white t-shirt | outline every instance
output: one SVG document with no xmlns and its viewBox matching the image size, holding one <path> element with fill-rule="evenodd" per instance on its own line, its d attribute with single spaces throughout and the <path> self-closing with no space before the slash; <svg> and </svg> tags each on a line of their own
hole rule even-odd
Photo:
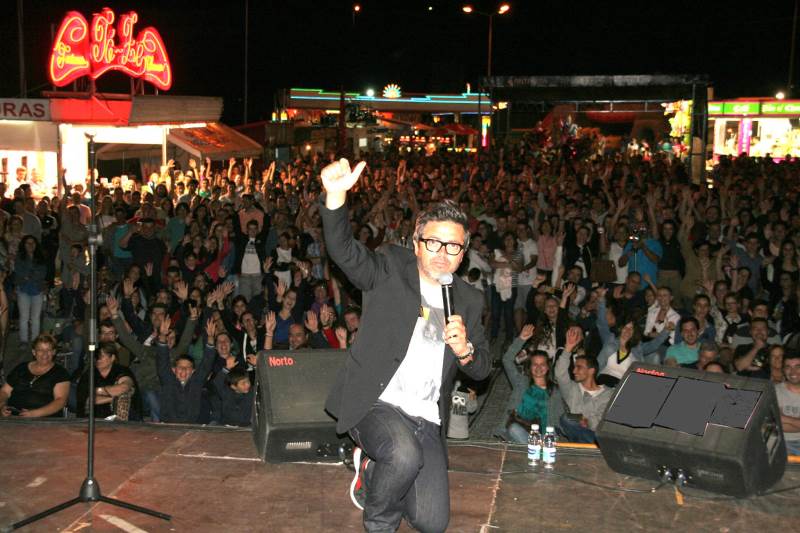
<svg viewBox="0 0 800 533">
<path fill-rule="evenodd" d="M 788 416 L 796 418 L 800 418 L 800 393 L 796 393 L 789 390 L 784 382 L 775 385 L 775 388 L 778 404 L 782 414 Z M 785 440 L 800 443 L 800 432 L 785 432 Z"/>
<path fill-rule="evenodd" d="M 478 268 L 482 274 L 482 278 L 486 278 L 491 285 L 491 276 L 492 272 L 492 268 L 487 261 L 486 261 L 480 256 L 476 250 L 470 249 L 468 252 L 469 264 L 470 268 Z"/>
<path fill-rule="evenodd" d="M 614 241 L 610 243 L 608 256 L 609 260 L 613 261 L 616 271 L 616 279 L 615 283 L 620 284 L 624 284 L 627 278 L 628 272 L 628 265 L 623 266 L 619 266 L 618 262 L 623 253 L 623 247 Z"/>
<path fill-rule="evenodd" d="M 529 239 L 525 241 L 519 241 L 519 247 L 521 252 L 522 252 L 524 264 L 530 263 L 532 257 L 538 255 L 538 247 L 536 241 Z M 532 285 L 537 273 L 536 266 L 518 273 L 518 285 Z"/>
<path fill-rule="evenodd" d="M 241 269 L 241 273 L 247 275 L 256 275 L 261 273 L 261 266 L 258 254 L 255 245 L 255 239 L 251 239 L 245 246 L 245 250 L 242 258 Z"/>
<path fill-rule="evenodd" d="M 669 341 L 670 345 L 674 344 L 677 327 L 680 323 L 681 317 L 679 313 L 670 307 L 667 312 L 665 320 L 662 323 L 657 321 L 658 315 L 661 309 L 657 302 L 649 307 L 646 319 L 645 334 L 651 334 L 654 328 L 657 333 L 661 333 L 669 322 L 675 325 L 676 329 L 672 331 L 669 337 Z"/>
<path fill-rule="evenodd" d="M 443 338 L 444 326 L 444 314 L 441 288 L 438 284 L 430 285 L 420 280 L 422 316 L 418 317 L 405 358 L 380 396 L 380 400 L 395 405 L 411 416 L 423 418 L 435 424 L 441 424 L 439 413 L 438 402 L 440 394 L 445 345 Z"/>
</svg>

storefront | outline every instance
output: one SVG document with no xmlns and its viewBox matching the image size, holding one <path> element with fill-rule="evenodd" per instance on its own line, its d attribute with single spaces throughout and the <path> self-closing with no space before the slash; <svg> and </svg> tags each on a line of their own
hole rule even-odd
<svg viewBox="0 0 800 533">
<path fill-rule="evenodd" d="M 293 122 L 296 128 L 300 124 L 311 127 L 336 127 L 342 112 L 346 113 L 347 132 L 356 154 L 363 150 L 376 151 L 392 144 L 401 145 L 404 149 L 431 150 L 447 149 L 452 150 L 474 149 L 488 143 L 489 126 L 493 109 L 488 94 L 473 93 L 468 89 L 466 93 L 433 95 L 419 94 L 405 94 L 397 84 L 388 84 L 379 94 L 369 91 L 364 93 L 348 92 L 342 93 L 311 89 L 294 88 L 283 92 L 281 99 L 281 109 L 274 118 Z"/>
<path fill-rule="evenodd" d="M 800 100 L 758 99 L 739 99 L 735 100 L 709 102 L 709 131 L 713 132 L 713 157 L 715 161 L 722 155 L 733 156 L 744 154 L 755 157 L 770 157 L 782 160 L 785 156 L 800 157 Z"/>
<path fill-rule="evenodd" d="M 22 182 L 31 183 L 34 196 L 54 195 L 61 183 L 59 176 L 63 173 L 68 184 L 84 183 L 89 174 L 88 147 L 91 138 L 96 144 L 98 161 L 119 159 L 136 162 L 131 168 L 131 177 L 146 178 L 150 172 L 159 172 L 169 159 L 183 160 L 184 164 L 189 157 L 224 160 L 230 157 L 261 156 L 261 145 L 218 122 L 222 111 L 222 98 L 186 96 L 166 96 L 157 92 L 169 90 L 172 84 L 172 68 L 163 40 L 155 27 L 145 27 L 134 37 L 134 27 L 139 17 L 135 12 L 123 13 L 115 25 L 116 14 L 110 9 L 104 8 L 89 21 L 81 13 L 74 11 L 67 13 L 56 34 L 48 63 L 48 76 L 54 87 L 65 89 L 47 92 L 42 99 L 0 99 L 0 177 L 11 191 Z M 95 81 L 109 71 L 120 71 L 131 78 L 131 92 L 127 94 L 110 94 L 97 91 Z M 155 88 L 155 94 L 145 94 L 144 82 Z"/>
<path fill-rule="evenodd" d="M 46 99 L 0 99 L 0 178 L 6 185 L 8 189 L 12 190 L 24 182 L 29 183 L 37 196 L 49 194 L 47 183 L 49 177 L 58 176 L 58 126 L 50 120 L 50 102 Z"/>
</svg>

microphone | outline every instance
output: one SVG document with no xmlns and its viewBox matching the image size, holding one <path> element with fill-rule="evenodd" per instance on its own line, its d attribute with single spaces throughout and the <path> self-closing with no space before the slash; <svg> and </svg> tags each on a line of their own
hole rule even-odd
<svg viewBox="0 0 800 533">
<path fill-rule="evenodd" d="M 442 290 L 443 304 L 445 320 L 446 325 L 451 315 L 455 314 L 453 295 L 453 276 L 449 273 L 445 273 L 440 276 L 438 280 L 441 285 Z"/>
</svg>

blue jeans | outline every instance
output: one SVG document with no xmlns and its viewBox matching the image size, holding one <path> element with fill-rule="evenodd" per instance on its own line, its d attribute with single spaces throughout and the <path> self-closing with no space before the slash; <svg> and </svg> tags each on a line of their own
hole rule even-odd
<svg viewBox="0 0 800 533">
<path fill-rule="evenodd" d="M 374 461 L 366 480 L 366 499 L 363 518 L 365 529 L 369 532 L 395 532 L 404 517 L 413 528 L 423 532 L 442 532 L 446 530 L 449 520 L 449 485 L 445 454 L 445 443 L 441 440 L 441 427 L 424 419 L 409 416 L 393 405 L 378 401 L 350 432 L 355 442 Z"/>
<path fill-rule="evenodd" d="M 501 318 L 504 323 L 506 340 L 510 342 L 516 334 L 514 320 L 514 307 L 517 291 L 517 287 L 513 287 L 511 297 L 507 300 L 502 302 L 499 292 L 492 285 L 491 292 L 491 340 L 497 339 L 500 330 Z"/>
<path fill-rule="evenodd" d="M 21 343 L 26 343 L 36 338 L 40 332 L 41 317 L 43 300 L 43 294 L 31 295 L 25 293 L 21 291 L 17 291 L 17 300 L 19 311 L 19 339 Z"/>
<path fill-rule="evenodd" d="M 580 423 L 571 419 L 565 414 L 560 417 L 559 424 L 559 430 L 568 442 L 581 443 L 595 443 L 595 432 L 580 425 Z"/>
<path fill-rule="evenodd" d="M 509 427 L 507 432 L 509 437 L 509 441 L 516 444 L 527 444 L 529 435 L 530 428 L 526 429 L 520 423 L 513 422 Z"/>
<path fill-rule="evenodd" d="M 157 391 L 148 389 L 142 389 L 142 396 L 144 403 L 146 412 L 149 412 L 152 422 L 160 422 L 160 399 Z"/>
</svg>

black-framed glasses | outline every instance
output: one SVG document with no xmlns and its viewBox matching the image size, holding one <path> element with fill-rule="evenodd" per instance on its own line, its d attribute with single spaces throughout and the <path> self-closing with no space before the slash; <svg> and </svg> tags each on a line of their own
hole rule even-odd
<svg viewBox="0 0 800 533">
<path fill-rule="evenodd" d="M 428 251 L 432 253 L 438 253 L 444 245 L 447 254 L 453 256 L 460 254 L 464 249 L 464 244 L 453 242 L 445 242 L 431 238 L 420 238 L 419 241 L 423 243 Z"/>
</svg>

